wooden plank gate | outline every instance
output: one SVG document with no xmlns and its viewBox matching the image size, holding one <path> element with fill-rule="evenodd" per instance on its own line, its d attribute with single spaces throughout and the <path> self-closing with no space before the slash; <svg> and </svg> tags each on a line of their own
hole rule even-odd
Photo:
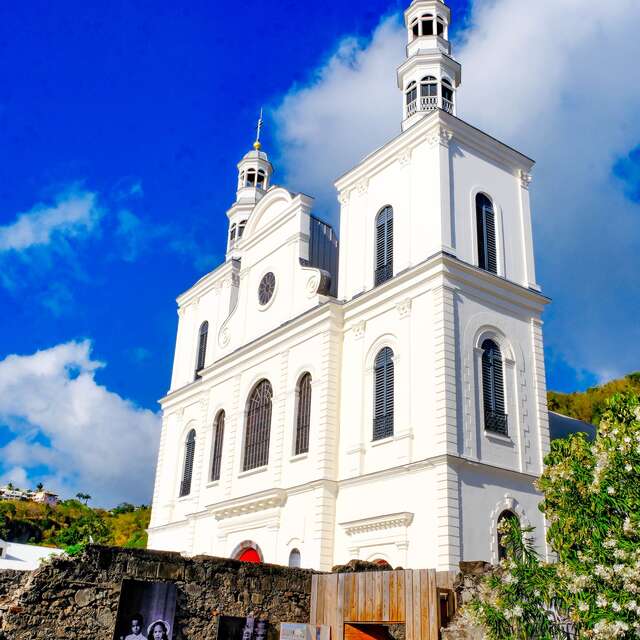
<svg viewBox="0 0 640 640">
<path fill-rule="evenodd" d="M 371 572 L 316 575 L 312 576 L 311 625 L 331 625 L 331 640 L 353 640 L 359 637 L 375 638 L 379 636 L 372 625 L 368 633 L 364 625 L 405 624 L 405 640 L 439 640 L 441 627 L 445 626 L 454 614 L 457 606 L 453 584 L 457 572 L 438 572 L 428 569 L 423 570 L 371 571 Z"/>
</svg>

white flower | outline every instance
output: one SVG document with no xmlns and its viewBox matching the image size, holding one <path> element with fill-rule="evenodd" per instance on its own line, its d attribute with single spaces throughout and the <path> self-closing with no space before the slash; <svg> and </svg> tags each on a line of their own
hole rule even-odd
<svg viewBox="0 0 640 640">
<path fill-rule="evenodd" d="M 614 495 L 616 492 L 614 487 L 610 486 L 607 489 L 607 493 L 610 495 Z"/>
<path fill-rule="evenodd" d="M 512 612 L 514 617 L 521 618 L 523 614 L 523 610 L 521 606 L 517 605 L 516 605 L 513 610 L 513 612 Z"/>
<path fill-rule="evenodd" d="M 589 606 L 588 604 L 584 602 L 580 602 L 578 606 L 578 609 L 583 612 L 585 612 L 589 610 Z"/>
<path fill-rule="evenodd" d="M 618 612 L 622 609 L 621 608 L 620 604 L 616 602 L 612 602 L 611 605 L 611 609 L 612 607 L 613 611 Z"/>
</svg>

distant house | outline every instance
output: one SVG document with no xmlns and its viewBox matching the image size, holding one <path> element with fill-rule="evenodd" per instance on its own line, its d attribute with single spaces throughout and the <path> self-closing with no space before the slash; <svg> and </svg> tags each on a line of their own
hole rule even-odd
<svg viewBox="0 0 640 640">
<path fill-rule="evenodd" d="M 54 493 L 42 490 L 42 491 L 35 492 L 31 498 L 34 502 L 44 504 L 53 507 L 57 505 L 60 501 L 58 495 Z"/>
<path fill-rule="evenodd" d="M 59 555 L 64 552 L 59 549 L 30 545 L 7 542 L 0 539 L 0 570 L 4 570 L 8 569 L 29 571 L 38 568 L 42 560 L 55 555 Z"/>
<path fill-rule="evenodd" d="M 16 500 L 25 501 L 29 499 L 29 496 L 27 492 L 17 489 L 11 489 L 5 486 L 5 487 L 0 488 L 0 499 L 9 500 Z"/>
<path fill-rule="evenodd" d="M 550 440 L 565 438 L 574 433 L 585 433 L 589 440 L 594 440 L 596 435 L 596 427 L 589 423 L 551 411 L 548 412 L 549 420 Z"/>
</svg>

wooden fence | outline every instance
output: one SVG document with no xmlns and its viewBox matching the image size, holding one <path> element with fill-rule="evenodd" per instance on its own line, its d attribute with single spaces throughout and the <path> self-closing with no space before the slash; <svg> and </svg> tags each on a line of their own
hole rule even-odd
<svg viewBox="0 0 640 640">
<path fill-rule="evenodd" d="M 371 633 L 358 634 L 352 633 L 353 628 L 366 629 L 364 625 L 387 624 L 404 624 L 406 640 L 439 640 L 441 627 L 445 626 L 455 612 L 457 606 L 453 584 L 457 572 L 438 572 L 429 570 L 374 571 L 359 573 L 348 573 L 312 576 L 311 625 L 331 625 L 331 640 L 346 640 L 357 637 L 378 637 L 371 627 Z"/>
</svg>

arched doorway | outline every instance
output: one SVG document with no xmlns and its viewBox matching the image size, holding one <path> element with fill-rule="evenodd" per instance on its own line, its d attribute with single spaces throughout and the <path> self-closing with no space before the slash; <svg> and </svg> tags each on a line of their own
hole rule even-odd
<svg viewBox="0 0 640 640">
<path fill-rule="evenodd" d="M 256 563 L 262 563 L 264 560 L 260 547 L 253 541 L 244 541 L 237 546 L 232 554 L 232 558 L 243 562 Z"/>
<path fill-rule="evenodd" d="M 244 562 L 257 563 L 261 562 L 260 556 L 256 550 L 251 548 L 246 548 L 248 549 L 243 550 L 237 559 Z"/>
</svg>

